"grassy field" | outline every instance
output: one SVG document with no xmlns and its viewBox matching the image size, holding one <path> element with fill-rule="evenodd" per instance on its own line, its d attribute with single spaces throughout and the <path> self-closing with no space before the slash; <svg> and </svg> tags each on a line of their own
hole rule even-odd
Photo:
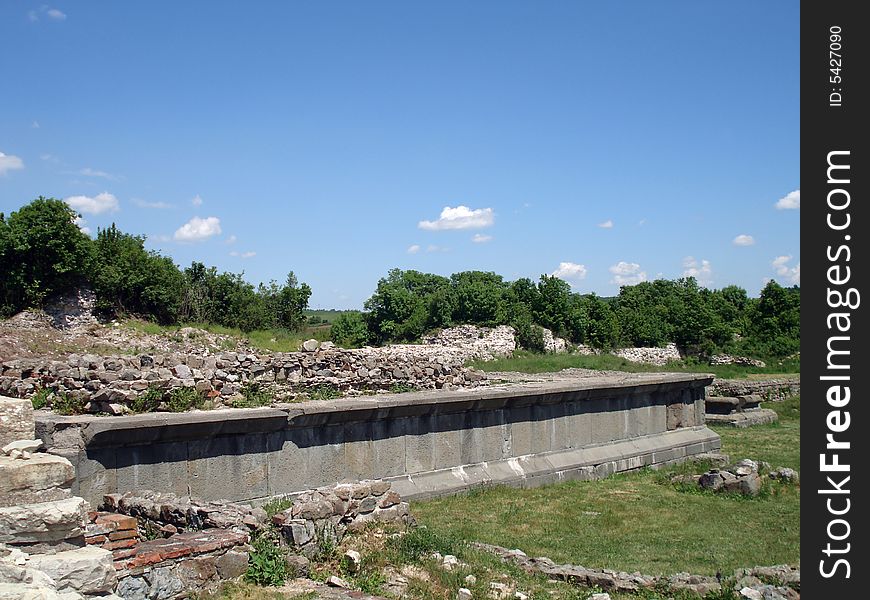
<svg viewBox="0 0 870 600">
<path fill-rule="evenodd" d="M 413 504 L 412 510 L 420 523 L 445 536 L 518 548 L 530 555 L 547 556 L 559 562 L 655 574 L 668 574 L 683 571 L 701 574 L 731 573 L 735 568 L 797 562 L 799 558 L 799 486 L 768 483 L 768 492 L 755 499 L 680 491 L 666 479 L 668 472 L 646 470 L 592 482 L 573 482 L 525 490 L 498 487 L 480 490 L 464 495 Z M 784 403 L 770 404 L 780 415 L 780 423 L 746 429 L 716 428 L 722 439 L 722 451 L 736 460 L 747 458 L 769 461 L 772 465 L 799 469 L 799 397 Z"/>
<path fill-rule="evenodd" d="M 769 376 L 777 375 L 798 374 L 800 370 L 799 360 L 794 359 L 768 363 L 764 368 L 733 365 L 719 365 L 715 366 L 685 361 L 673 362 L 663 366 L 658 366 L 632 362 L 610 354 L 588 356 L 571 354 L 536 354 L 525 351 L 516 351 L 513 357 L 488 361 L 475 361 L 468 365 L 487 372 L 500 371 L 514 371 L 526 373 L 540 373 L 557 371 L 567 368 L 579 368 L 599 370 L 610 370 L 630 372 L 692 372 L 711 373 L 721 378 L 738 378 L 762 375 Z"/>
</svg>

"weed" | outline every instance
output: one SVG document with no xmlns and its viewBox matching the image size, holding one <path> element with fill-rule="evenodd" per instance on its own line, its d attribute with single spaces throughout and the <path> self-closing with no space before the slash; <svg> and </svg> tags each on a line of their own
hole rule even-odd
<svg viewBox="0 0 870 600">
<path fill-rule="evenodd" d="M 316 530 L 316 539 L 318 540 L 319 550 L 317 558 L 320 562 L 327 562 L 335 559 L 338 553 L 338 545 L 339 537 L 333 524 L 326 521 L 323 525 Z"/>
<path fill-rule="evenodd" d="M 329 384 L 321 384 L 309 390 L 308 395 L 311 400 L 329 400 L 338 398 L 342 396 L 341 391 L 333 385 Z"/>
<path fill-rule="evenodd" d="M 233 401 L 233 406 L 237 408 L 249 408 L 267 406 L 271 404 L 273 400 L 272 394 L 262 389 L 259 383 L 255 382 L 248 382 L 243 385 L 240 391 L 242 398 Z"/>
<path fill-rule="evenodd" d="M 47 388 L 41 388 L 34 395 L 31 399 L 32 405 L 34 410 L 38 410 L 46 407 L 49 403 L 49 398 L 53 392 Z"/>
<path fill-rule="evenodd" d="M 130 402 L 130 409 L 137 413 L 153 412 L 157 410 L 163 399 L 163 391 L 158 387 L 153 385 L 148 387 L 145 391 L 137 396 Z"/>
<path fill-rule="evenodd" d="M 59 393 L 54 393 L 52 397 L 51 409 L 59 415 L 70 415 L 83 414 L 85 410 L 86 401 L 69 394 Z"/>
<path fill-rule="evenodd" d="M 195 408 L 201 408 L 204 402 L 204 398 L 195 388 L 189 387 L 180 387 L 172 390 L 169 394 L 166 404 L 166 408 L 172 412 L 183 412 Z"/>
<path fill-rule="evenodd" d="M 261 585 L 275 586 L 283 584 L 290 575 L 285 555 L 273 533 L 267 532 L 256 533 L 251 542 L 252 550 L 249 555 L 249 564 L 244 576 L 245 581 Z"/>
<path fill-rule="evenodd" d="M 422 526 L 410 530 L 403 536 L 391 539 L 389 543 L 398 553 L 402 562 L 418 562 L 423 557 L 435 552 L 439 552 L 444 555 L 449 554 L 455 554 L 458 544 L 456 540 L 448 535 L 437 533 L 432 529 Z"/>
<path fill-rule="evenodd" d="M 289 497 L 279 497 L 271 500 L 262 506 L 270 520 L 275 514 L 276 514 L 290 508 L 293 504 L 293 499 Z"/>
<path fill-rule="evenodd" d="M 413 385 L 406 383 L 402 382 L 398 382 L 391 385 L 389 389 L 390 393 L 403 393 L 415 391 L 416 389 Z"/>
</svg>

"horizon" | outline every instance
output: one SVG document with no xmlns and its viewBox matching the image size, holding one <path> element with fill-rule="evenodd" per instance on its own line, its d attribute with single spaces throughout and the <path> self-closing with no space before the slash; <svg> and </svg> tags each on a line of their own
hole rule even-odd
<svg viewBox="0 0 870 600">
<path fill-rule="evenodd" d="M 686 1 L 608 5 L 555 2 L 544 6 L 518 2 L 410 6 L 395 2 L 317 6 L 279 3 L 249 6 L 157 2 L 145 5 L 10 2 L 0 6 L 0 35 L 21 52 L 1 55 L 9 93 L 0 120 L 0 212 L 11 213 L 39 196 L 62 198 L 84 217 L 80 226 L 91 233 L 114 222 L 124 232 L 147 237 L 146 245 L 184 267 L 194 261 L 244 275 L 251 283 L 283 281 L 290 270 L 312 287 L 311 309 L 359 309 L 392 267 L 442 275 L 471 270 L 492 271 L 511 281 L 557 274 L 579 292 L 614 297 L 622 284 L 692 276 L 711 289 L 737 284 L 755 298 L 769 278 L 786 287 L 800 284 L 799 77 L 799 3 L 784 2 L 701 5 Z"/>
</svg>

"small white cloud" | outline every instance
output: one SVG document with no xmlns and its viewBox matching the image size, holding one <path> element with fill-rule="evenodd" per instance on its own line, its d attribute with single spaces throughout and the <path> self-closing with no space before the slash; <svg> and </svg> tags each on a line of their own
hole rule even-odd
<svg viewBox="0 0 870 600">
<path fill-rule="evenodd" d="M 24 164 L 21 158 L 13 155 L 7 155 L 0 151 L 0 176 L 7 174 L 10 171 L 24 169 Z"/>
<path fill-rule="evenodd" d="M 491 241 L 494 236 L 477 233 L 472 238 L 472 242 L 477 243 L 485 243 Z"/>
<path fill-rule="evenodd" d="M 427 246 L 426 251 L 428 253 L 441 252 L 445 252 L 449 251 L 449 248 L 431 244 Z"/>
<path fill-rule="evenodd" d="M 443 208 L 438 219 L 434 221 L 419 221 L 418 228 L 426 230 L 441 230 L 464 229 L 485 228 L 493 225 L 494 221 L 494 213 L 492 208 L 472 209 L 463 205 L 454 208 L 449 206 Z"/>
<path fill-rule="evenodd" d="M 642 271 L 640 265 L 636 263 L 630 263 L 621 261 L 616 264 L 609 267 L 609 271 L 613 276 L 609 283 L 620 285 L 633 285 L 647 280 L 647 275 L 645 271 Z"/>
<path fill-rule="evenodd" d="M 171 204 L 160 201 L 152 202 L 134 198 L 132 201 L 137 207 L 149 209 L 170 209 L 175 207 Z"/>
<path fill-rule="evenodd" d="M 614 225 L 612 220 L 609 219 L 601 223 L 597 224 L 597 227 L 605 229 L 612 229 Z"/>
<path fill-rule="evenodd" d="M 683 261 L 683 265 L 684 269 L 683 274 L 684 277 L 694 277 L 700 286 L 709 287 L 712 283 L 712 269 L 709 261 L 703 259 L 699 262 L 693 256 L 687 256 Z"/>
<path fill-rule="evenodd" d="M 89 177 L 94 177 L 108 179 L 115 179 L 115 177 L 107 172 L 86 167 L 77 172 L 77 174 Z"/>
<path fill-rule="evenodd" d="M 28 19 L 32 22 L 36 22 L 40 20 L 40 13 L 44 14 L 50 19 L 56 21 L 62 21 L 66 20 L 67 15 L 58 9 L 44 5 L 40 7 L 39 11 L 33 10 L 28 11 Z"/>
<path fill-rule="evenodd" d="M 799 261 L 796 266 L 791 267 L 787 264 L 794 258 L 790 255 L 776 257 L 772 262 L 771 265 L 778 276 L 787 279 L 791 284 L 800 285 L 800 265 Z"/>
<path fill-rule="evenodd" d="M 66 19 L 67 15 L 58 9 L 54 8 L 48 8 L 46 11 L 45 6 L 43 9 L 48 17 L 53 20 L 62 21 Z"/>
<path fill-rule="evenodd" d="M 740 234 L 733 239 L 732 243 L 737 246 L 751 246 L 755 244 L 755 240 L 753 236 L 745 234 Z"/>
<path fill-rule="evenodd" d="M 798 189 L 789 193 L 784 197 L 778 200 L 775 206 L 778 210 L 800 210 L 800 190 Z"/>
<path fill-rule="evenodd" d="M 77 216 L 73 221 L 79 228 L 84 234 L 91 235 L 91 229 L 87 225 L 87 221 L 83 218 L 81 216 Z"/>
<path fill-rule="evenodd" d="M 251 258 L 255 256 L 256 256 L 256 252 L 250 251 L 241 253 L 236 251 L 231 251 L 229 254 L 230 256 L 243 258 L 244 259 Z"/>
<path fill-rule="evenodd" d="M 228 236 L 224 242 L 225 244 L 230 245 L 235 244 L 237 241 L 237 236 L 233 234 L 229 236 Z"/>
<path fill-rule="evenodd" d="M 564 280 L 570 283 L 574 284 L 586 278 L 587 274 L 587 269 L 584 265 L 571 262 L 560 262 L 558 268 L 550 275 Z"/>
<path fill-rule="evenodd" d="M 642 226 L 646 223 L 647 219 L 645 217 L 638 222 L 638 226 Z"/>
<path fill-rule="evenodd" d="M 216 217 L 208 217 L 204 219 L 198 217 L 194 217 L 183 225 L 175 232 L 173 237 L 175 241 L 184 242 L 197 242 L 204 241 L 212 237 L 221 233 L 220 219 Z"/>
<path fill-rule="evenodd" d="M 419 252 L 421 248 L 418 244 L 413 244 L 407 248 L 407 253 L 410 254 L 415 254 Z"/>
<path fill-rule="evenodd" d="M 28 12 L 28 18 L 31 22 L 35 22 L 38 21 L 38 15 L 36 11 L 35 10 L 31 10 L 29 11 Z"/>
<path fill-rule="evenodd" d="M 40 125 L 38 121 L 34 120 L 31 125 L 31 128 L 35 129 L 39 129 L 40 127 Z"/>
<path fill-rule="evenodd" d="M 108 212 L 115 212 L 119 210 L 119 204 L 117 199 L 112 193 L 104 192 L 93 197 L 82 195 L 68 197 L 64 200 L 72 208 L 80 212 L 90 214 L 100 214 Z"/>
<path fill-rule="evenodd" d="M 198 194 L 191 200 L 191 204 L 195 207 L 199 207 L 203 204 L 203 200 Z"/>
</svg>

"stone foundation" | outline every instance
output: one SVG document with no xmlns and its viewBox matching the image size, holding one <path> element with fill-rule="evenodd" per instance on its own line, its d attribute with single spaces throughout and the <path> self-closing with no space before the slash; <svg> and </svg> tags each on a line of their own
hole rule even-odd
<svg viewBox="0 0 870 600">
<path fill-rule="evenodd" d="M 403 497 L 411 499 L 454 492 L 489 483 L 532 486 L 565 479 L 600 477 L 619 471 L 666 464 L 719 448 L 719 437 L 704 426 L 704 388 L 711 380 L 710 376 L 675 374 L 645 374 L 457 390 L 424 392 L 280 405 L 273 408 L 215 410 L 176 414 L 162 413 L 117 417 L 39 415 L 37 430 L 49 451 L 68 458 L 78 471 L 73 491 L 98 505 L 106 494 L 151 489 L 210 500 L 255 501 L 345 482 L 373 479 L 387 479 Z"/>
</svg>

